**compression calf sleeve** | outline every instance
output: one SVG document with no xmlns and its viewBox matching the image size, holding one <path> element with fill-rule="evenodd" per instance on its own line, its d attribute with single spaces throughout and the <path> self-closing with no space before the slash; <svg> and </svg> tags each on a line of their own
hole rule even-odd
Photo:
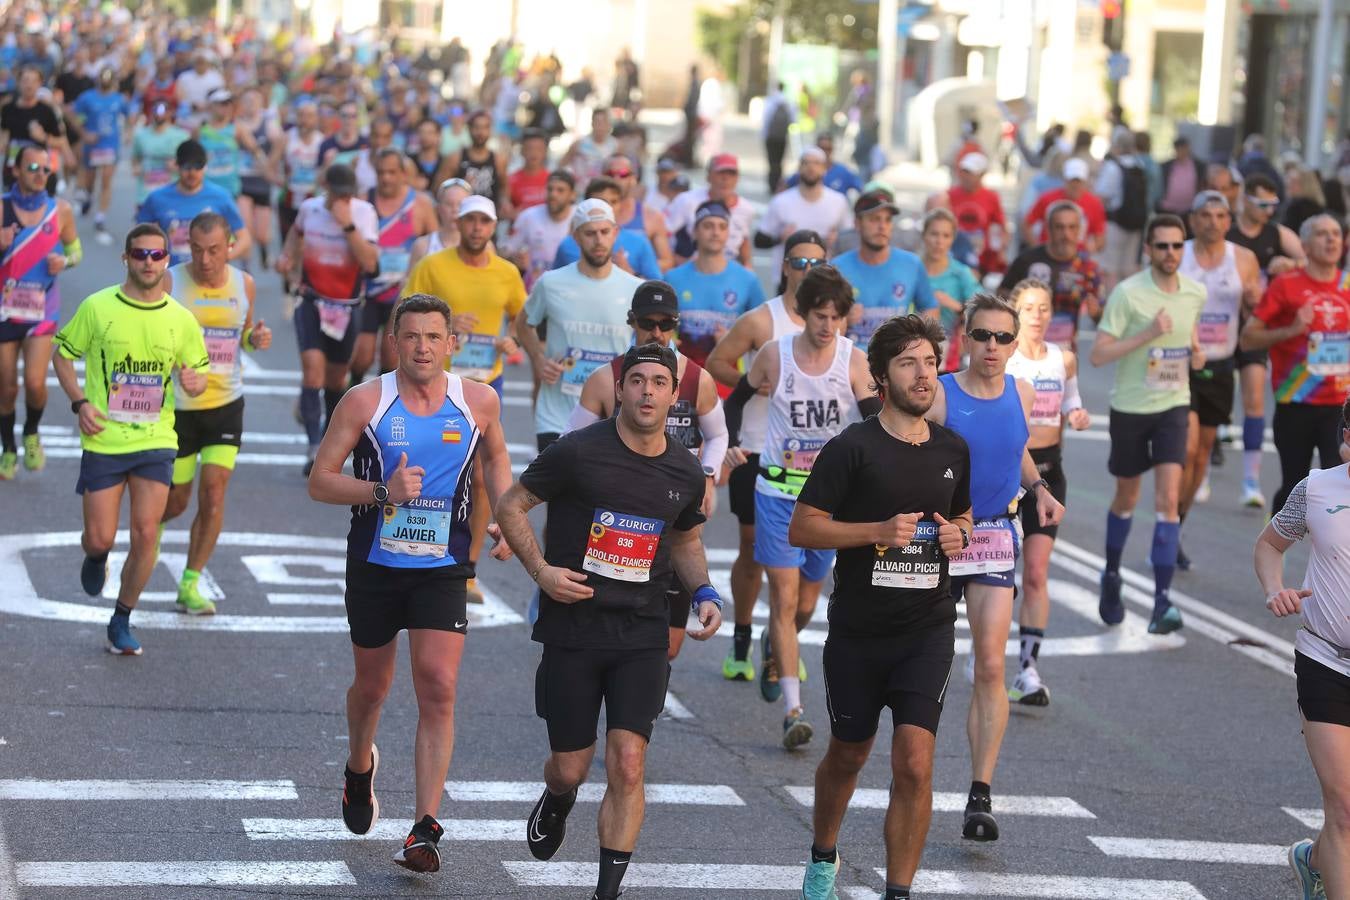
<svg viewBox="0 0 1350 900">
<path fill-rule="evenodd" d="M 1264 437 L 1264 418 L 1257 416 L 1246 416 L 1243 421 L 1244 471 L 1244 478 L 1249 481 L 1259 482 L 1261 453 Z"/>
<path fill-rule="evenodd" d="M 302 387 L 300 397 L 300 413 L 310 445 L 315 446 L 320 443 L 323 433 L 321 419 L 320 389 Z"/>
<path fill-rule="evenodd" d="M 0 415 L 0 447 L 5 452 L 16 452 L 17 448 L 16 446 L 14 433 L 16 418 L 16 414 L 12 411 L 11 413 Z"/>
<path fill-rule="evenodd" d="M 1132 516 L 1119 516 L 1108 510 L 1105 550 L 1106 572 L 1118 572 L 1124 548 L 1127 542 L 1132 522 Z"/>
<path fill-rule="evenodd" d="M 1159 519 L 1155 524 L 1150 559 L 1154 570 L 1155 582 L 1155 611 L 1159 606 L 1168 604 L 1168 593 L 1176 565 L 1180 525 L 1178 521 L 1167 521 Z"/>
<path fill-rule="evenodd" d="M 46 407 L 29 405 L 26 408 L 26 417 L 23 430 L 24 437 L 35 435 L 38 433 L 40 422 Z"/>
</svg>

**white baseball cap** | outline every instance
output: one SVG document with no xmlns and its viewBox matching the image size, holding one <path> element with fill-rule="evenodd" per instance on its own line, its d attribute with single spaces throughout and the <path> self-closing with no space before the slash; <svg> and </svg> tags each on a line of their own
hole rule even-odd
<svg viewBox="0 0 1350 900">
<path fill-rule="evenodd" d="M 616 225 L 616 219 L 612 207 L 606 202 L 598 198 L 591 198 L 576 204 L 571 221 L 571 232 L 586 224 L 605 221 Z"/>
<path fill-rule="evenodd" d="M 959 169 L 970 173 L 979 174 L 986 172 L 989 166 L 989 160 L 984 154 L 977 152 L 972 152 L 964 155 L 959 162 Z"/>
<path fill-rule="evenodd" d="M 495 206 L 489 198 L 479 195 L 470 195 L 461 201 L 457 217 L 463 219 L 467 214 L 478 213 L 486 216 L 493 221 L 497 221 L 497 215 Z"/>
<path fill-rule="evenodd" d="M 1071 158 L 1064 163 L 1063 168 L 1063 176 L 1066 181 L 1077 180 L 1087 181 L 1090 176 L 1090 169 L 1088 163 L 1084 160 L 1080 158 Z"/>
</svg>

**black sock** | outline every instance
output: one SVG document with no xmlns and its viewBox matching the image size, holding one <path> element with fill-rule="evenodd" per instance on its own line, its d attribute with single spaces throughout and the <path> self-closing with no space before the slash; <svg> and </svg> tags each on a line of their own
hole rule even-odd
<svg viewBox="0 0 1350 900">
<path fill-rule="evenodd" d="M 600 851 L 599 876 L 595 894 L 601 900 L 609 900 L 618 896 L 621 883 L 633 853 L 612 850 L 602 847 Z"/>
<path fill-rule="evenodd" d="M 16 452 L 15 436 L 14 433 L 16 418 L 16 413 L 12 413 L 0 415 L 0 447 L 5 452 Z"/>
<path fill-rule="evenodd" d="M 45 407 L 38 407 L 30 405 L 26 407 L 26 417 L 23 429 L 23 433 L 25 437 L 36 435 L 38 432 L 41 419 L 45 411 Z"/>
<path fill-rule="evenodd" d="M 120 602 L 116 602 L 115 608 L 114 617 L 118 617 L 129 618 L 133 608 L 126 606 Z"/>
<path fill-rule="evenodd" d="M 837 848 L 833 847 L 828 850 L 824 850 L 818 849 L 813 843 L 810 850 L 812 863 L 823 862 L 834 863 L 837 858 Z"/>
<path fill-rule="evenodd" d="M 884 900 L 910 900 L 910 885 L 895 885 L 888 882 L 884 896 Z"/>
<path fill-rule="evenodd" d="M 738 661 L 745 661 L 748 657 L 752 639 L 752 625 L 734 625 L 733 644 L 734 658 Z"/>
<path fill-rule="evenodd" d="M 990 798 L 991 794 L 991 787 L 988 783 L 976 781 L 972 781 L 969 794 L 971 798 L 977 797 Z"/>
<path fill-rule="evenodd" d="M 325 408 L 325 417 L 323 427 L 325 432 L 333 416 L 335 410 L 345 391 L 344 389 L 339 389 L 335 390 L 326 388 L 323 391 L 323 396 Z"/>
<path fill-rule="evenodd" d="M 555 794 L 546 788 L 544 802 L 540 811 L 541 816 L 546 815 L 557 814 L 565 817 L 570 811 L 576 800 L 577 792 L 575 788 L 564 794 Z"/>
</svg>

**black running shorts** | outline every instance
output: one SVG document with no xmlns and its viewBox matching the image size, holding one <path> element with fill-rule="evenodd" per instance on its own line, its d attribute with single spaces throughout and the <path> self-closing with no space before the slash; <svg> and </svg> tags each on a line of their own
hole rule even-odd
<svg viewBox="0 0 1350 900">
<path fill-rule="evenodd" d="M 1296 651 L 1295 668 L 1298 704 L 1305 720 L 1350 727 L 1350 677 Z"/>
<path fill-rule="evenodd" d="M 824 646 L 823 665 L 827 707 L 830 717 L 832 734 L 837 740 L 856 743 L 869 740 L 876 734 L 881 710 L 890 706 L 894 726 L 913 725 L 936 734 L 954 656 L 954 624 L 946 624 L 910 634 L 861 638 L 829 636 Z"/>
<path fill-rule="evenodd" d="M 1030 453 L 1040 476 L 1047 481 L 1052 496 L 1062 504 L 1065 504 L 1067 495 L 1067 478 L 1062 466 L 1062 445 L 1055 445 L 1051 447 L 1032 449 Z M 1041 526 L 1038 513 L 1036 491 L 1025 493 L 1019 503 L 1019 512 L 1023 533 L 1023 545 L 1028 537 L 1038 534 L 1046 535 L 1053 539 L 1057 537 L 1058 525 Z"/>
<path fill-rule="evenodd" d="M 728 487 L 730 507 L 740 524 L 753 526 L 755 522 L 755 484 L 759 470 L 759 454 L 747 454 L 747 462 L 731 471 L 728 478 Z"/>
<path fill-rule="evenodd" d="M 1159 464 L 1170 463 L 1184 465 L 1186 457 L 1186 445 L 1189 422 L 1189 407 L 1179 406 L 1158 413 L 1144 414 L 1126 413 L 1111 409 L 1109 423 L 1110 449 L 1107 469 L 1112 476 L 1125 478 L 1137 477 Z"/>
<path fill-rule="evenodd" d="M 395 302 L 381 302 L 371 299 L 367 299 L 364 304 L 360 316 L 360 325 L 359 330 L 361 334 L 379 334 L 390 320 L 395 306 Z"/>
<path fill-rule="evenodd" d="M 1244 351 L 1239 349 L 1235 355 L 1236 367 L 1240 369 L 1255 365 L 1267 367 L 1269 358 L 1269 349 L 1250 351 Z"/>
<path fill-rule="evenodd" d="M 638 649 L 576 649 L 545 644 L 536 676 L 536 713 L 546 721 L 550 747 L 555 752 L 573 752 L 592 746 L 596 741 L 600 709 L 604 705 L 608 730 L 620 729 L 636 733 L 649 741 L 657 718 L 664 708 L 669 672 L 666 647 Z"/>
<path fill-rule="evenodd" d="M 356 307 L 351 308 L 349 320 L 340 340 L 334 338 L 322 328 L 318 302 L 313 297 L 305 296 L 294 310 L 293 324 L 299 349 L 302 353 L 309 350 L 321 350 L 327 362 L 346 365 L 350 363 L 357 335 L 361 310 Z"/>
<path fill-rule="evenodd" d="M 1235 392 L 1235 371 L 1233 358 L 1209 362 L 1204 369 L 1190 371 L 1191 411 L 1196 413 L 1201 426 L 1214 427 L 1230 424 Z"/>
<path fill-rule="evenodd" d="M 345 602 L 352 642 L 357 646 L 370 649 L 381 647 L 393 640 L 401 630 L 424 629 L 456 632 L 463 635 L 467 633 L 466 586 L 469 566 L 453 565 L 430 569 L 398 569 L 349 558 L 347 562 Z"/>
<path fill-rule="evenodd" d="M 177 458 L 196 456 L 204 447 L 219 445 L 239 447 L 241 443 L 245 399 L 242 397 L 215 409 L 175 410 L 175 429 L 178 440 Z"/>
</svg>

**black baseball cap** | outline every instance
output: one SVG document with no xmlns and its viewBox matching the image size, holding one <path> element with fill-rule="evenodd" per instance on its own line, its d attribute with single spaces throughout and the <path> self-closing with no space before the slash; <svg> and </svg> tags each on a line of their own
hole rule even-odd
<svg viewBox="0 0 1350 900">
<path fill-rule="evenodd" d="M 809 229 L 802 229 L 792 233 L 785 242 L 785 257 L 797 245 L 809 243 L 817 245 L 823 248 L 827 248 L 828 246 L 824 238 L 821 237 L 817 231 Z"/>
<path fill-rule="evenodd" d="M 175 157 L 178 168 L 202 169 L 206 166 L 207 154 L 203 145 L 195 139 L 189 139 L 180 143 L 176 150 Z"/>
<path fill-rule="evenodd" d="M 644 363 L 654 363 L 662 365 L 669 369 L 673 380 L 678 378 L 678 365 L 676 353 L 670 347 L 652 342 L 638 347 L 631 348 L 624 354 L 620 376 L 621 382 L 631 368 Z"/>
<path fill-rule="evenodd" d="M 678 292 L 668 283 L 658 280 L 648 280 L 638 286 L 632 298 L 631 311 L 635 317 L 655 313 L 664 313 L 677 318 L 679 314 Z"/>
<path fill-rule="evenodd" d="M 874 190 L 861 194 L 854 203 L 854 215 L 860 215 L 885 208 L 895 214 L 901 212 L 892 197 L 880 190 Z"/>
<path fill-rule="evenodd" d="M 336 196 L 354 196 L 357 192 L 357 183 L 355 173 L 349 166 L 335 163 L 329 166 L 325 174 L 325 185 L 329 193 Z"/>
</svg>

